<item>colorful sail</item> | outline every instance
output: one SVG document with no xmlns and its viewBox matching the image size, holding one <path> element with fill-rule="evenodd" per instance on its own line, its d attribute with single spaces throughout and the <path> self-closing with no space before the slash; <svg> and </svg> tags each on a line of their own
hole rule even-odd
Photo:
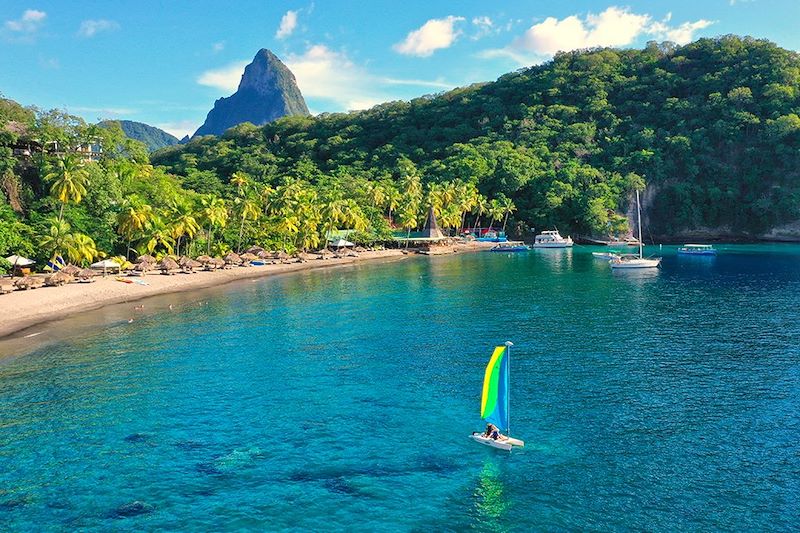
<svg viewBox="0 0 800 533">
<path fill-rule="evenodd" d="M 494 351 L 486 368 L 484 380 L 481 407 L 481 417 L 502 430 L 509 430 L 509 411 L 508 407 L 509 389 L 509 367 L 507 346 L 497 346 Z"/>
</svg>

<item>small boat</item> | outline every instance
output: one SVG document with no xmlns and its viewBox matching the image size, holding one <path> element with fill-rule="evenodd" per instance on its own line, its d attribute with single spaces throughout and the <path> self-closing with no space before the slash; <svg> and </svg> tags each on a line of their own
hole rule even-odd
<svg viewBox="0 0 800 533">
<path fill-rule="evenodd" d="M 531 250 L 529 246 L 525 245 L 523 241 L 509 241 L 500 243 L 493 247 L 488 251 L 493 252 L 522 252 Z"/>
<path fill-rule="evenodd" d="M 686 244 L 677 250 L 678 255 L 699 256 L 717 256 L 717 251 L 711 245 L 701 244 Z"/>
<path fill-rule="evenodd" d="M 592 256 L 596 259 L 609 261 L 617 257 L 619 257 L 619 254 L 614 253 L 610 252 L 592 252 Z"/>
<path fill-rule="evenodd" d="M 489 230 L 482 235 L 474 239 L 478 242 L 488 242 L 501 243 L 508 242 L 504 232 L 498 232 L 493 230 Z"/>
<path fill-rule="evenodd" d="M 565 248 L 573 246 L 573 241 L 570 236 L 563 238 L 557 230 L 547 230 L 536 236 L 534 241 L 533 248 Z"/>
<path fill-rule="evenodd" d="M 661 257 L 653 258 L 644 258 L 643 253 L 641 223 L 641 213 L 639 195 L 638 189 L 636 193 L 638 223 L 638 237 L 639 251 L 637 255 L 631 254 L 622 255 L 611 259 L 609 263 L 612 269 L 616 270 L 631 269 L 658 268 L 661 262 Z"/>
<path fill-rule="evenodd" d="M 510 369 L 510 349 L 513 344 L 507 341 L 504 345 L 495 347 L 485 371 L 481 404 L 481 417 L 488 422 L 493 424 L 506 433 L 510 433 L 509 401 Z M 515 446 L 524 447 L 524 441 L 503 435 L 496 439 L 486 436 L 482 433 L 474 432 L 469 437 L 477 442 L 486 446 L 509 451 Z"/>
</svg>

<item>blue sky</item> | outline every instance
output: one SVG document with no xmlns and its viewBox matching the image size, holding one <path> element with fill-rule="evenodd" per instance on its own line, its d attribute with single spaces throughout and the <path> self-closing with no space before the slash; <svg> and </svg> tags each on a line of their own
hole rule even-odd
<svg viewBox="0 0 800 533">
<path fill-rule="evenodd" d="M 0 93 L 26 105 L 63 108 L 90 121 L 106 118 L 137 120 L 158 126 L 180 136 L 194 131 L 204 120 L 215 99 L 233 93 L 243 69 L 261 47 L 271 49 L 294 71 L 312 113 L 365 108 L 383 101 L 416 97 L 479 81 L 493 80 L 505 72 L 547 60 L 555 51 L 593 46 L 640 47 L 650 40 L 670 40 L 682 43 L 701 37 L 732 33 L 769 39 L 786 48 L 800 51 L 800 33 L 795 28 L 800 15 L 800 0 L 638 0 L 621 3 L 593 0 L 569 1 L 459 1 L 415 0 L 358 2 L 337 0 L 296 2 L 256 1 L 223 2 L 204 0 L 167 2 L 147 1 L 101 2 L 25 1 L 0 2 Z"/>
</svg>

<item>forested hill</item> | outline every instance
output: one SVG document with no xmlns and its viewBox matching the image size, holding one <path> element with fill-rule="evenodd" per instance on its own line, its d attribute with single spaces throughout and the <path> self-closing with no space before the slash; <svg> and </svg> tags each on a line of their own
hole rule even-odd
<svg viewBox="0 0 800 533">
<path fill-rule="evenodd" d="M 551 62 L 501 76 L 498 80 L 406 102 L 390 102 L 362 112 L 286 118 L 259 128 L 245 123 L 219 137 L 202 137 L 155 153 L 152 161 L 183 177 L 185 185 L 200 190 L 217 191 L 236 172 L 245 172 L 257 181 L 273 184 L 292 176 L 314 182 L 328 175 L 398 179 L 412 167 L 427 182 L 461 179 L 474 182 L 486 196 L 509 195 L 519 209 L 513 216 L 520 227 L 546 228 L 555 225 L 568 232 L 604 234 L 617 213 L 626 211 L 632 188 L 646 181 L 650 230 L 657 235 L 673 235 L 699 228 L 754 235 L 799 218 L 800 118 L 800 56 L 764 40 L 727 36 L 715 39 L 704 39 L 681 47 L 652 43 L 642 50 L 602 49 L 558 54 Z"/>
<path fill-rule="evenodd" d="M 144 123 L 126 120 L 121 120 L 117 121 L 103 121 L 97 125 L 108 128 L 117 122 L 127 137 L 144 143 L 150 151 L 177 144 L 180 142 L 176 137 L 156 127 Z"/>
</svg>

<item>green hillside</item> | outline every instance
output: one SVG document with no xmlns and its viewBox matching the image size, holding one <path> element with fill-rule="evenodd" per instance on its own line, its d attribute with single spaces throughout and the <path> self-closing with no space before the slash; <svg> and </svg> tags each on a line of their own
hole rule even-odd
<svg viewBox="0 0 800 533">
<path fill-rule="evenodd" d="M 798 218 L 798 172 L 800 160 L 800 57 L 764 40 L 727 36 L 716 39 L 703 39 L 683 47 L 651 43 L 643 50 L 594 50 L 560 54 L 546 64 L 509 73 L 497 80 L 411 101 L 385 103 L 363 112 L 283 119 L 260 128 L 240 126 L 220 138 L 208 137 L 157 153 L 152 160 L 195 184 L 201 174 L 226 182 L 235 171 L 244 172 L 261 182 L 276 183 L 289 176 L 314 180 L 331 175 L 365 176 L 372 179 L 399 178 L 398 160 L 409 158 L 426 182 L 460 179 L 475 184 L 484 195 L 507 195 L 517 204 L 516 220 L 523 226 L 542 228 L 555 225 L 568 231 L 603 234 L 614 220 L 612 213 L 626 210 L 630 189 L 644 180 L 655 194 L 648 207 L 653 232 L 665 235 L 691 228 L 728 226 L 735 231 L 755 233 Z"/>
<path fill-rule="evenodd" d="M 104 128 L 114 123 L 118 123 L 125 135 L 132 139 L 139 141 L 145 144 L 150 151 L 154 151 L 164 147 L 175 145 L 180 142 L 176 137 L 156 127 L 144 123 L 126 120 L 121 120 L 117 121 L 104 121 L 98 124 Z"/>
</svg>

